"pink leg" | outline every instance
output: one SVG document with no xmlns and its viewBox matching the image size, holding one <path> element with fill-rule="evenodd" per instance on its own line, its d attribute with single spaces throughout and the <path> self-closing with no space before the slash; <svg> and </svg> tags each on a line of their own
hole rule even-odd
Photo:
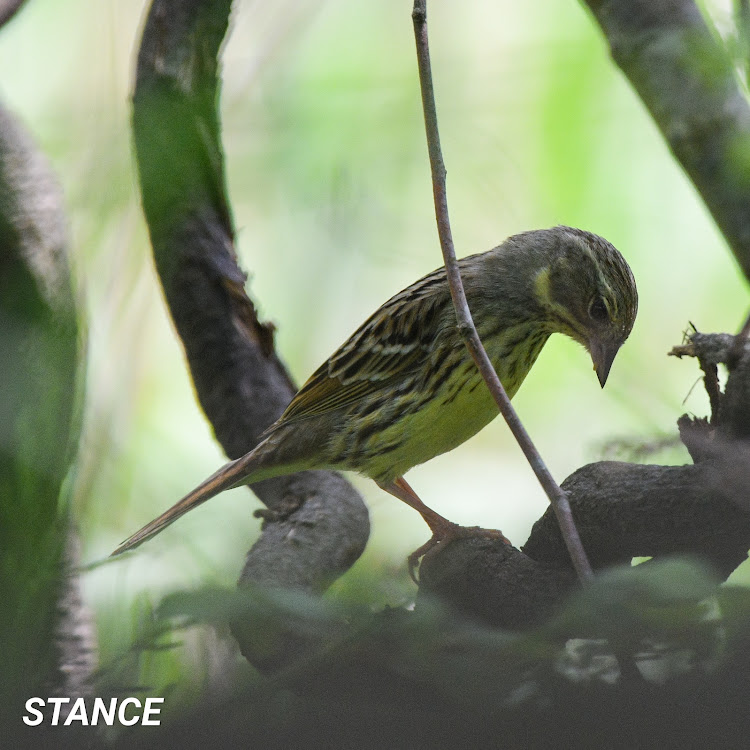
<svg viewBox="0 0 750 750">
<path fill-rule="evenodd" d="M 407 559 L 410 577 L 417 583 L 416 570 L 419 559 L 435 546 L 442 543 L 446 543 L 460 537 L 477 536 L 488 536 L 502 540 L 509 544 L 500 531 L 483 529 L 478 527 L 462 527 L 448 520 L 424 504 L 403 477 L 399 477 L 390 484 L 377 483 L 385 491 L 409 505 L 420 513 L 432 532 L 431 539 L 412 553 Z"/>
<path fill-rule="evenodd" d="M 378 483 L 381 488 L 393 496 L 399 499 L 420 513 L 427 524 L 434 533 L 438 533 L 442 531 L 446 531 L 457 526 L 424 504 L 403 477 L 399 477 L 390 484 L 382 484 Z"/>
</svg>

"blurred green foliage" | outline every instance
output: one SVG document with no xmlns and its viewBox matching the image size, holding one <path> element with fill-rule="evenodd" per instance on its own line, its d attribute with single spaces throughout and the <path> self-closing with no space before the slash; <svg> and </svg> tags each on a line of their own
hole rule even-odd
<svg viewBox="0 0 750 750">
<path fill-rule="evenodd" d="M 82 341 L 67 262 L 59 191 L 20 124 L 0 107 L 0 150 L 3 154 L 0 177 L 0 441 L 0 642 L 3 648 L 3 668 L 0 680 L 0 724 L 44 685 L 59 681 L 63 631 L 59 621 L 68 613 L 61 593 L 70 589 L 67 579 L 75 545 L 71 533 L 72 470 L 80 434 L 82 393 Z"/>
<path fill-rule="evenodd" d="M 738 710 L 746 681 L 749 595 L 746 588 L 728 587 L 717 593 L 711 572 L 683 559 L 607 571 L 542 628 L 526 633 L 503 633 L 466 620 L 424 601 L 414 613 L 387 609 L 375 615 L 362 606 L 320 601 L 286 591 L 229 590 L 213 587 L 167 596 L 139 646 L 160 648 L 165 634 L 172 638 L 204 622 L 220 628 L 236 617 L 252 624 L 266 648 L 284 648 L 291 623 L 308 637 L 321 639 L 307 657 L 265 680 L 249 679 L 228 697 L 214 693 L 209 704 L 204 696 L 164 731 L 149 731 L 123 737 L 123 746 L 168 748 L 210 742 L 213 746 L 450 747 L 463 740 L 474 746 L 495 746 L 500 741 L 512 747 L 669 747 L 737 747 L 748 727 L 744 715 L 727 724 L 722 709 Z M 633 655 L 648 681 L 618 682 L 622 654 Z"/>
</svg>

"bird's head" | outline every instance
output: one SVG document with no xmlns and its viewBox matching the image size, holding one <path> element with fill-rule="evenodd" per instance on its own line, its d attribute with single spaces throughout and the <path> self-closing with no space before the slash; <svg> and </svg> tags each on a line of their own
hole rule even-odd
<svg viewBox="0 0 750 750">
<path fill-rule="evenodd" d="M 638 298 L 635 281 L 629 266 L 617 249 L 602 237 L 576 229 L 562 226 L 549 230 L 549 263 L 537 275 L 535 286 L 536 298 L 546 310 L 552 329 L 566 334 L 584 346 L 590 353 L 600 384 L 604 386 L 616 354 L 630 333 L 636 317 Z"/>
</svg>

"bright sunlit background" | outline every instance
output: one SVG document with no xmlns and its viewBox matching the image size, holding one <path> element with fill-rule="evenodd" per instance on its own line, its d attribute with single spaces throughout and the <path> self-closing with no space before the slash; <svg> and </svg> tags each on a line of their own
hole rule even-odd
<svg viewBox="0 0 750 750">
<path fill-rule="evenodd" d="M 583 349 L 554 336 L 513 403 L 559 481 L 580 465 L 601 457 L 604 444 L 614 438 L 649 441 L 676 433 L 675 420 L 685 411 L 705 416 L 708 407 L 695 363 L 666 357 L 691 322 L 703 331 L 737 331 L 748 310 L 747 287 L 715 226 L 624 78 L 610 61 L 605 43 L 588 13 L 577 2 L 492 0 L 431 0 L 430 37 L 453 228 L 458 255 L 486 250 L 519 231 L 565 223 L 605 235 L 631 263 L 640 289 L 639 319 L 602 392 Z M 224 56 L 222 112 L 230 194 L 248 287 L 264 318 L 276 323 L 278 351 L 299 383 L 384 300 L 440 263 L 421 113 L 409 0 L 286 0 L 273 3 L 238 2 Z M 191 383 L 158 286 L 138 197 L 129 129 L 134 56 L 146 3 L 139 0 L 33 0 L 0 35 L 0 96 L 26 123 L 54 165 L 67 196 L 76 278 L 87 321 L 89 357 L 86 426 L 78 474 L 78 513 L 86 563 L 103 558 L 123 539 L 216 469 L 225 460 L 193 396 Z M 234 490 L 198 509 L 126 560 L 99 567 L 86 577 L 86 590 L 107 640 L 101 647 L 105 656 L 129 641 L 140 610 L 169 590 L 214 583 L 232 586 L 260 525 L 251 513 L 260 504 L 245 490 Z M 411 472 L 408 479 L 428 504 L 458 523 L 497 527 L 520 546 L 547 501 L 500 419 L 470 443 Z M 333 591 L 380 605 L 405 603 L 416 591 L 406 576 L 404 558 L 429 535 L 418 515 L 366 481 L 353 477 L 369 503 L 373 531 L 367 553 Z M 684 462 L 688 454 L 677 446 L 646 459 L 655 462 Z M 723 24 L 725 10 L 712 10 Z"/>
</svg>

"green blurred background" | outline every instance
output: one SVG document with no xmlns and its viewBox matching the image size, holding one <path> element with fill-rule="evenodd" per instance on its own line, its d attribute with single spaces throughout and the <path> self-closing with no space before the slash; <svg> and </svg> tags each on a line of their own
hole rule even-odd
<svg viewBox="0 0 750 750">
<path fill-rule="evenodd" d="M 483 251 L 515 232 L 565 223 L 603 234 L 623 252 L 633 267 L 640 291 L 640 317 L 602 392 L 585 351 L 558 336 L 551 340 L 513 403 L 559 481 L 580 465 L 601 457 L 607 440 L 625 437 L 644 442 L 675 434 L 675 420 L 685 411 L 705 416 L 708 406 L 695 363 L 666 357 L 691 322 L 703 331 L 737 331 L 748 310 L 747 289 L 726 246 L 692 187 L 672 158 L 642 105 L 611 61 L 597 26 L 577 2 L 473 0 L 463 4 L 434 0 L 430 4 L 431 48 L 454 234 L 458 255 Z M 222 111 L 229 184 L 241 259 L 263 318 L 276 323 L 278 351 L 300 383 L 382 301 L 440 263 L 421 113 L 409 0 L 282 0 L 272 3 L 239 2 L 225 50 Z M 146 3 L 139 0 L 32 0 L 0 36 L 0 96 L 26 123 L 53 163 L 67 195 L 76 280 L 88 324 L 89 365 L 85 430 L 78 469 L 77 514 L 87 564 L 105 557 L 117 543 L 216 469 L 225 460 L 199 408 L 155 277 L 138 197 L 129 130 L 129 104 L 136 47 Z M 143 617 L 164 592 L 209 583 L 232 586 L 260 525 L 251 512 L 260 504 L 245 490 L 233 490 L 197 510 L 129 558 L 98 567 L 85 576 L 85 591 L 97 614 L 104 662 L 129 644 Z M 500 419 L 461 448 L 411 472 L 408 479 L 429 504 L 455 521 L 499 528 L 519 546 L 547 501 Z M 405 573 L 405 558 L 429 533 L 417 514 L 357 477 L 371 511 L 373 532 L 367 553 L 332 592 L 377 606 L 407 603 L 416 591 Z M 238 663 L 232 651 L 203 630 L 186 639 L 183 660 L 224 648 L 228 662 Z M 688 461 L 686 452 L 675 446 L 646 459 L 663 463 Z M 710 9 L 719 29 L 728 28 L 728 10 L 720 3 Z"/>
</svg>

